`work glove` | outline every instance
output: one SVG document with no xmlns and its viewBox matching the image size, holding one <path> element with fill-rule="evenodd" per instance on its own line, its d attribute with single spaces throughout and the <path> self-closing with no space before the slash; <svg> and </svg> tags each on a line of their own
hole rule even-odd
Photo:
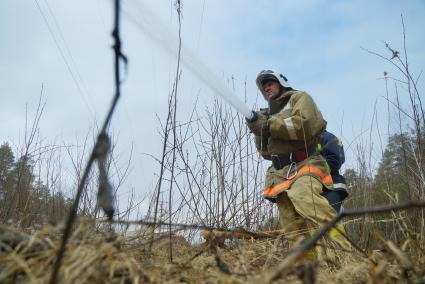
<svg viewBox="0 0 425 284">
<path fill-rule="evenodd" d="M 269 137 L 270 133 L 268 121 L 268 116 L 265 114 L 261 112 L 252 112 L 254 113 L 253 117 L 249 121 L 247 118 L 247 125 L 248 127 L 251 131 L 253 133 L 257 136 L 264 137 Z"/>
</svg>

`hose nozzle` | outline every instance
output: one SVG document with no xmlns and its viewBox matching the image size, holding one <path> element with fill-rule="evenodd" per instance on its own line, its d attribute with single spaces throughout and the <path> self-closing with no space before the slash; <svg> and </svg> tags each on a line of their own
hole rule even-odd
<svg viewBox="0 0 425 284">
<path fill-rule="evenodd" d="M 258 118 L 258 116 L 256 112 L 254 111 L 252 111 L 251 110 L 250 115 L 249 117 L 246 117 L 246 121 L 249 123 L 251 123 L 257 120 Z"/>
</svg>

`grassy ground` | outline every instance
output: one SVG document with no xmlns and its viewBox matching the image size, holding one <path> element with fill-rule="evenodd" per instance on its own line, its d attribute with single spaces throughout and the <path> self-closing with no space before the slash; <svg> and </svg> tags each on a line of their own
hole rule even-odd
<svg viewBox="0 0 425 284">
<path fill-rule="evenodd" d="M 275 271 L 277 265 L 288 255 L 287 241 L 282 238 L 255 240 L 229 240 L 222 244 L 203 243 L 194 245 L 179 237 L 173 237 L 172 242 L 173 262 L 170 262 L 170 242 L 168 237 L 158 237 L 152 243 L 150 238 L 142 235 L 125 237 L 98 230 L 88 223 L 79 223 L 68 246 L 58 280 L 61 283 L 256 283 L 264 283 L 266 276 Z M 293 267 L 275 283 L 425 283 L 425 256 L 419 254 L 415 256 L 402 252 L 410 246 L 406 244 L 402 249 L 390 248 L 372 252 L 366 256 L 355 251 L 349 252 L 336 252 L 336 258 L 317 261 L 302 261 L 293 264 Z M 47 226 L 37 231 L 29 232 L 18 231 L 9 226 L 0 226 L 0 283 L 48 283 L 53 264 L 60 241 L 60 230 L 56 227 Z"/>
</svg>

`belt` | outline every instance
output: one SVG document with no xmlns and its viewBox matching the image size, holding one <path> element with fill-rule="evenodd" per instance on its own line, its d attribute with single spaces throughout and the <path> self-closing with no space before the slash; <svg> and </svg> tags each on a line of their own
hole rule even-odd
<svg viewBox="0 0 425 284">
<path fill-rule="evenodd" d="M 304 160 L 308 157 L 316 153 L 317 149 L 315 145 L 314 145 L 307 147 L 307 151 L 303 150 L 294 151 L 286 154 L 271 154 L 271 158 L 273 166 L 278 170 L 281 169 L 287 165 L 292 163 L 296 163 L 300 162 Z"/>
</svg>

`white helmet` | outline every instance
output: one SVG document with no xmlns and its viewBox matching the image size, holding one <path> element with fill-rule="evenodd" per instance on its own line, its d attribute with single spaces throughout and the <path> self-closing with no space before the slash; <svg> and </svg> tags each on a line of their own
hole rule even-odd
<svg viewBox="0 0 425 284">
<path fill-rule="evenodd" d="M 256 82 L 257 86 L 263 95 L 266 95 L 262 86 L 264 81 L 267 80 L 273 80 L 277 81 L 284 87 L 288 88 L 292 88 L 288 80 L 285 76 L 278 72 L 274 70 L 263 70 L 257 75 Z"/>
</svg>

